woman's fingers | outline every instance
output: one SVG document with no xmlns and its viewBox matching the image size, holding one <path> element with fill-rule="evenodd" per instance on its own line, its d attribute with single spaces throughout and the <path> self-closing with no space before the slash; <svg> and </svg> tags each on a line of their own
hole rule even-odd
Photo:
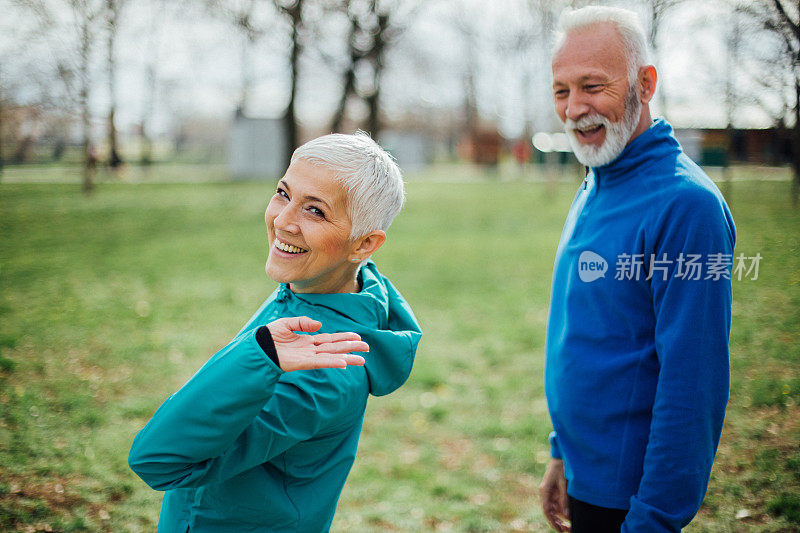
<svg viewBox="0 0 800 533">
<path fill-rule="evenodd" d="M 348 365 L 359 366 L 365 366 L 365 361 L 364 357 L 358 355 L 352 354 L 345 354 L 344 359 Z"/>
<path fill-rule="evenodd" d="M 279 366 L 285 371 L 327 368 L 345 368 L 349 365 L 363 366 L 365 362 L 363 357 L 355 355 L 349 352 L 365 352 L 370 350 L 368 344 L 362 341 L 359 335 L 353 332 L 331 333 L 312 335 L 303 335 L 298 333 L 312 333 L 319 330 L 322 323 L 305 316 L 280 318 L 268 324 L 279 362 Z"/>
<path fill-rule="evenodd" d="M 313 357 L 306 358 L 297 364 L 299 365 L 296 369 L 311 369 L 338 368 L 342 369 L 349 365 L 362 366 L 366 363 L 363 357 L 350 354 L 341 355 L 335 354 L 319 354 Z"/>
<path fill-rule="evenodd" d="M 290 331 L 313 332 L 318 331 L 322 325 L 321 322 L 314 320 L 306 316 L 300 316 L 296 317 L 290 317 L 278 319 L 269 324 L 274 324 Z M 272 328 L 269 329 L 273 332 Z"/>
<path fill-rule="evenodd" d="M 317 354 L 326 353 L 339 354 L 343 354 L 351 352 L 365 352 L 369 351 L 369 345 L 365 342 L 358 340 L 353 340 L 349 341 L 341 341 L 325 343 L 316 345 Z"/>
<path fill-rule="evenodd" d="M 324 333 L 311 336 L 312 339 L 315 345 L 321 345 L 341 341 L 361 340 L 360 335 L 352 332 L 342 332 L 338 333 Z"/>
<path fill-rule="evenodd" d="M 326 353 L 322 354 L 319 354 L 312 359 L 316 360 L 331 361 L 340 361 L 346 363 L 342 367 L 346 365 L 360 366 L 364 366 L 365 362 L 364 358 L 360 356 L 352 354 L 345 354 Z"/>
</svg>

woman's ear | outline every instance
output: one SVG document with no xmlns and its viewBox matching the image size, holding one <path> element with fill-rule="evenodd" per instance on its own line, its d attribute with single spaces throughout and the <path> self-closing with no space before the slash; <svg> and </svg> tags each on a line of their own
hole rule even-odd
<svg viewBox="0 0 800 533">
<path fill-rule="evenodd" d="M 382 246 L 386 239 L 386 233 L 382 230 L 375 230 L 357 239 L 353 250 L 350 255 L 351 262 L 360 262 L 368 258 Z"/>
</svg>

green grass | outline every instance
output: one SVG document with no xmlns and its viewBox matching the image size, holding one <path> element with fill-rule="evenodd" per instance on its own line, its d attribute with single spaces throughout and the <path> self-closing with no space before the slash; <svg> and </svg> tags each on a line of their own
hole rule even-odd
<svg viewBox="0 0 800 533">
<path fill-rule="evenodd" d="M 275 286 L 264 274 L 265 238 L 262 216 L 272 186 L 267 183 L 101 184 L 94 196 L 85 199 L 74 184 L 4 184 L 0 184 L 0 530 L 109 531 L 153 531 L 161 499 L 129 471 L 125 461 L 132 437 L 158 406 L 237 330 Z M 393 396 L 371 399 L 356 462 L 340 501 L 334 531 L 477 531 L 546 530 L 535 489 L 548 457 L 546 439 L 550 426 L 542 388 L 543 348 L 552 261 L 561 226 L 576 184 L 541 184 L 476 178 L 469 183 L 425 182 L 422 176 L 408 184 L 408 205 L 390 230 L 390 239 L 376 259 L 413 306 L 425 332 L 410 382 Z M 737 252 L 763 256 L 758 280 L 735 281 L 731 402 L 709 493 L 691 531 L 796 531 L 800 525 L 800 421 L 798 324 L 800 320 L 800 212 L 788 205 L 789 182 L 735 182 L 728 195 L 739 233 Z"/>
</svg>

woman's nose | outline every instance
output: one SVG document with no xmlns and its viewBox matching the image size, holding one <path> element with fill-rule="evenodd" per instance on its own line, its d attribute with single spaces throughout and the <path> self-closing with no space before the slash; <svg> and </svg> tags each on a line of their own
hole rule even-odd
<svg viewBox="0 0 800 533">
<path fill-rule="evenodd" d="M 274 227 L 288 233 L 292 233 L 294 234 L 299 233 L 299 226 L 296 220 L 296 211 L 292 205 L 283 206 L 273 220 Z"/>
</svg>

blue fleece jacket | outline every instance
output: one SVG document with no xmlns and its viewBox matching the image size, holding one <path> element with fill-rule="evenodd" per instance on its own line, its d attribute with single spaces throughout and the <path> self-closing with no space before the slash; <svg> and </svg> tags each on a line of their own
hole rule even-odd
<svg viewBox="0 0 800 533">
<path fill-rule="evenodd" d="M 362 287 L 359 293 L 323 294 L 295 294 L 284 284 L 278 288 L 227 346 L 214 355 L 182 388 L 165 401 L 134 440 L 129 457 L 130 467 L 153 489 L 165 491 L 158 528 L 159 533 L 214 532 L 320 532 L 329 530 L 340 492 L 354 460 L 368 395 L 386 395 L 401 386 L 409 376 L 421 332 L 411 309 L 398 292 L 370 260 L 358 273 Z M 270 361 L 255 337 L 259 326 L 281 317 L 306 315 L 322 322 L 321 332 L 356 331 L 370 346 L 365 366 L 340 369 L 307 370 L 285 373 Z"/>
<path fill-rule="evenodd" d="M 697 512 L 704 496 L 721 431 L 729 390 L 728 344 L 731 318 L 731 266 L 735 241 L 735 225 L 722 195 L 705 173 L 683 153 L 668 123 L 660 119 L 630 143 L 616 160 L 605 166 L 591 169 L 573 202 L 562 233 L 555 260 L 546 346 L 545 389 L 554 431 L 551 437 L 552 456 L 564 460 L 569 495 L 594 505 L 630 510 L 621 531 L 637 532 L 679 531 Z"/>
</svg>

